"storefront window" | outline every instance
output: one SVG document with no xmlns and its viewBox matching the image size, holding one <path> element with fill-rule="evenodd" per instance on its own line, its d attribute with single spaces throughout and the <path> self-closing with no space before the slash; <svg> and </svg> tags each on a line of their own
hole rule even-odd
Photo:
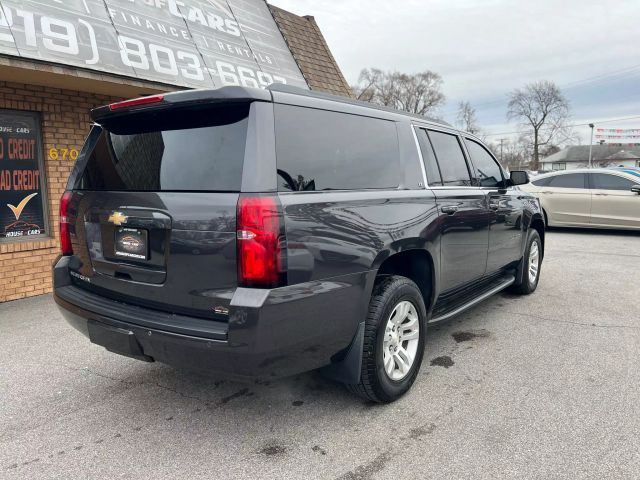
<svg viewBox="0 0 640 480">
<path fill-rule="evenodd" d="M 40 127 L 40 117 L 38 113 L 0 109 L 0 242 L 9 241 L 29 237 L 48 235 L 47 214 Z"/>
</svg>

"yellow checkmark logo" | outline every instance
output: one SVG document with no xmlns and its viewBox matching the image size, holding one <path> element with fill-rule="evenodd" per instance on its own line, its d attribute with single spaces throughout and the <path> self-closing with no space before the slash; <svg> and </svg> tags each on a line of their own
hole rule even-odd
<svg viewBox="0 0 640 480">
<path fill-rule="evenodd" d="M 11 204 L 7 204 L 7 206 L 11 209 L 17 221 L 19 218 L 23 210 L 28 202 L 39 193 L 33 193 L 24 198 L 18 205 L 17 207 Z"/>
</svg>

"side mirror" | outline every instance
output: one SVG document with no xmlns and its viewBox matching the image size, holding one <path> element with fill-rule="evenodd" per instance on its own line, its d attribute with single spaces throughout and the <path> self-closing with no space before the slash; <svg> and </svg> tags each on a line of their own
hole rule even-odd
<svg viewBox="0 0 640 480">
<path fill-rule="evenodd" d="M 529 183 L 530 179 L 528 173 L 525 171 L 511 171 L 510 176 L 510 180 L 512 185 L 523 185 Z"/>
<path fill-rule="evenodd" d="M 633 185 L 631 188 L 631 192 L 635 193 L 640 194 L 640 184 L 638 185 Z"/>
</svg>

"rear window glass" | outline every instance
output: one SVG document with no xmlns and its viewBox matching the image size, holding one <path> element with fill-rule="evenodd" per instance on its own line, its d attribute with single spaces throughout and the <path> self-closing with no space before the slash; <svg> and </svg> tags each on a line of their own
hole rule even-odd
<svg viewBox="0 0 640 480">
<path fill-rule="evenodd" d="M 344 190 L 357 189 L 395 188 L 399 186 L 401 173 L 396 126 L 393 122 L 372 118 L 327 111 L 284 105 L 275 105 L 278 190 L 284 191 Z"/>
<path fill-rule="evenodd" d="M 191 109 L 126 117 L 105 125 L 88 157 L 82 174 L 75 188 L 90 190 L 142 191 L 240 191 L 248 121 L 249 106 L 198 110 Z"/>
</svg>

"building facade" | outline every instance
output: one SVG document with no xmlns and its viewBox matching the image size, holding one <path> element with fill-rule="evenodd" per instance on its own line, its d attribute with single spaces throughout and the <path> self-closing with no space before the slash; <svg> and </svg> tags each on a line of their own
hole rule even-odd
<svg viewBox="0 0 640 480">
<path fill-rule="evenodd" d="M 0 14 L 0 302 L 51 292 L 50 269 L 59 249 L 59 202 L 71 170 L 90 127 L 89 111 L 98 106 L 128 98 L 188 88 L 214 88 L 231 84 L 262 87 L 276 81 L 348 96 L 351 92 L 313 17 L 301 17 L 266 4 L 264 0 L 194 1 L 88 0 L 42 13 L 39 3 L 28 0 L 4 0 Z M 160 41 L 159 28 L 170 38 L 175 33 L 182 35 L 181 40 Z M 91 9 L 101 12 L 102 18 L 91 18 Z M 193 69 L 197 59 L 201 70 Z M 109 24 L 117 30 L 111 33 Z"/>
<path fill-rule="evenodd" d="M 591 163 L 593 167 L 640 167 L 640 146 L 634 145 L 623 145 L 599 144 L 591 146 Z M 541 170 L 549 171 L 558 170 L 565 170 L 589 167 L 589 152 L 590 148 L 587 144 L 578 146 L 569 146 L 541 160 L 540 165 Z"/>
</svg>

